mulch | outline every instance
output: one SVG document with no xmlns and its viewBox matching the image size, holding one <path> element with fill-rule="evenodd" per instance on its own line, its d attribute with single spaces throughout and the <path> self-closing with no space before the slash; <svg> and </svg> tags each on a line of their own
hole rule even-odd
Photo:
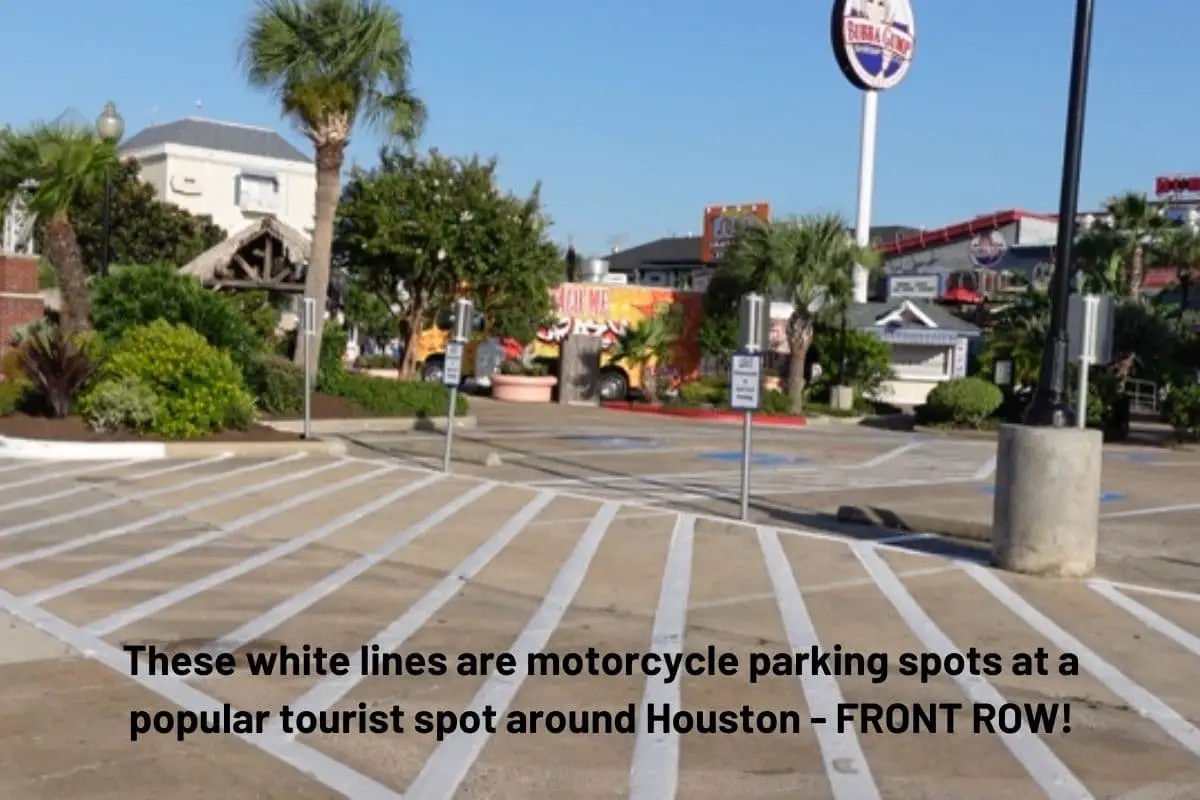
<svg viewBox="0 0 1200 800">
<path fill-rule="evenodd" d="M 165 441 L 158 437 L 144 437 L 127 432 L 103 433 L 91 430 L 80 417 L 69 417 L 57 419 L 20 413 L 0 417 L 0 436 L 60 441 L 113 442 L 144 441 L 150 442 Z M 279 431 L 260 425 L 253 425 L 245 431 L 230 430 L 210 435 L 193 441 L 236 442 L 293 442 L 300 438 L 298 434 Z"/>
<path fill-rule="evenodd" d="M 311 418 L 316 420 L 353 419 L 377 416 L 364 409 L 356 404 L 338 396 L 314 392 L 311 405 Z M 292 415 L 272 415 L 271 419 L 284 420 L 294 420 L 303 418 L 301 413 Z"/>
</svg>

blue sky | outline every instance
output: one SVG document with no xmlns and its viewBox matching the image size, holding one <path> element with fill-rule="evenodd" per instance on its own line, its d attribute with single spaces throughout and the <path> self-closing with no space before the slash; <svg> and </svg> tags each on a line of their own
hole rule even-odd
<svg viewBox="0 0 1200 800">
<path fill-rule="evenodd" d="M 666 234 L 699 232 L 704 205 L 769 200 L 776 215 L 831 209 L 852 216 L 855 200 L 861 96 L 840 76 L 829 45 L 827 0 L 762 0 L 736 4 L 711 0 L 416 0 L 398 3 L 413 44 L 415 85 L 432 110 L 426 143 L 454 153 L 498 154 L 505 186 L 524 191 L 540 178 L 559 241 L 572 234 L 582 251 L 606 250 L 611 237 L 621 235 L 628 246 Z M 1057 204 L 1074 3 L 1064 0 L 977 1 L 913 0 L 919 30 L 915 61 L 904 84 L 881 98 L 874 222 L 932 227 L 1011 206 L 1051 212 Z M 2 120 L 19 125 L 73 108 L 91 120 L 107 99 L 117 102 L 131 134 L 149 123 L 193 115 L 275 127 L 300 145 L 268 97 L 246 87 L 236 67 L 236 42 L 252 6 L 250 0 L 117 0 L 42 0 L 4 3 L 0 72 L 5 78 Z M 1200 125 L 1200 111 L 1188 78 L 1195 70 L 1195 31 L 1200 28 L 1200 4 L 1194 0 L 1098 1 L 1081 202 L 1090 206 L 1125 188 L 1151 191 L 1156 174 L 1200 170 L 1199 158 L 1187 155 Z M 364 131 L 351 148 L 359 162 L 371 162 L 379 141 Z"/>
</svg>

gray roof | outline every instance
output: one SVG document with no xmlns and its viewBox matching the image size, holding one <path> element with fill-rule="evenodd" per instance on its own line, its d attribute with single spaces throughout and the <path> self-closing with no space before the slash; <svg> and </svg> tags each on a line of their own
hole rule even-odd
<svg viewBox="0 0 1200 800">
<path fill-rule="evenodd" d="M 906 301 L 898 299 L 890 302 L 873 302 L 851 305 L 847 311 L 847 325 L 856 328 L 867 328 L 876 325 L 877 321 L 901 306 Z M 957 317 L 944 308 L 932 303 L 914 300 L 907 301 L 937 325 L 938 329 L 967 333 L 977 333 L 981 330 L 978 326 Z"/>
<path fill-rule="evenodd" d="M 168 144 L 173 144 L 298 162 L 311 163 L 313 158 L 294 146 L 277 133 L 268 129 L 195 118 L 186 118 L 176 121 L 152 126 L 144 129 L 122 143 L 120 150 L 124 152 Z"/>
</svg>

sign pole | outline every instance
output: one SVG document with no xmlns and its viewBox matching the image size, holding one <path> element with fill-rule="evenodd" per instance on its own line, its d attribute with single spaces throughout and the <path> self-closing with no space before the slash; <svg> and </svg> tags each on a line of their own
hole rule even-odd
<svg viewBox="0 0 1200 800">
<path fill-rule="evenodd" d="M 753 411 L 746 410 L 743 417 L 743 445 L 740 492 L 740 519 L 744 522 L 748 521 L 749 516 L 750 472 L 752 448 L 752 429 Z"/>
<path fill-rule="evenodd" d="M 860 153 L 855 241 L 859 248 L 869 248 L 873 197 L 879 92 L 874 90 L 867 90 L 863 92 Z M 867 303 L 868 295 L 868 271 L 861 265 L 856 263 L 853 267 L 853 301 L 857 304 Z"/>
<path fill-rule="evenodd" d="M 458 299 L 455 304 L 453 315 L 453 333 L 451 341 L 447 344 L 443 362 L 443 385 L 449 389 L 449 404 L 447 412 L 442 472 L 450 473 L 454 430 L 455 426 L 457 398 L 462 380 L 465 345 L 470 338 L 474 322 L 474 312 L 472 303 L 465 299 Z"/>
<path fill-rule="evenodd" d="M 312 340 L 315 336 L 315 299 L 305 297 L 303 301 L 303 315 L 302 338 L 304 369 L 303 434 L 303 438 L 307 440 L 311 438 L 311 411 L 313 388 Z"/>
<path fill-rule="evenodd" d="M 730 380 L 729 395 L 731 408 L 743 411 L 743 433 L 740 494 L 740 520 L 745 522 L 749 521 L 750 472 L 752 453 L 753 412 L 760 407 L 762 390 L 762 353 L 769 338 L 769 303 L 762 295 L 751 293 L 742 297 L 739 308 L 739 351 L 733 355 L 730 366 Z"/>
</svg>

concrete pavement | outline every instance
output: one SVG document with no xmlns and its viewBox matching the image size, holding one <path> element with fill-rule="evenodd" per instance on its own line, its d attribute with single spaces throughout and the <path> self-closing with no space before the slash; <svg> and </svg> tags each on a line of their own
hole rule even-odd
<svg viewBox="0 0 1200 800">
<path fill-rule="evenodd" d="M 99 465 L 0 463 L 0 722 L 0 796 L 29 798 L 287 797 L 423 798 L 608 797 L 653 798 L 796 797 L 829 798 L 1200 797 L 1200 701 L 1193 680 L 1200 665 L 1200 593 L 1152 586 L 1037 581 L 991 572 L 963 552 L 928 537 L 855 529 L 856 538 L 796 525 L 757 502 L 753 525 L 740 525 L 705 510 L 721 480 L 691 474 L 726 470 L 724 430 L 660 427 L 621 434 L 671 440 L 695 449 L 660 453 L 684 479 L 659 479 L 663 494 L 647 502 L 638 486 L 599 489 L 578 482 L 609 467 L 550 477 L 535 465 L 585 462 L 597 439 L 524 448 L 540 455 L 499 470 L 460 462 L 449 477 L 391 457 L 239 459 Z M 442 740 L 416 730 L 420 711 L 618 711 L 645 702 L 693 712 L 750 708 L 756 734 L 456 734 Z M 524 667 L 527 653 L 588 650 L 622 653 L 713 652 L 736 655 L 740 667 L 733 676 L 686 676 L 673 682 L 642 674 L 588 677 L 422 674 L 413 656 L 510 651 Z M 918 453 L 908 440 L 817 441 L 808 431 L 766 443 L 772 453 L 809 461 L 776 466 L 782 490 L 808 466 L 861 484 L 972 478 L 988 466 L 985 449 L 903 464 Z M 150 734 L 130 743 L 130 711 L 222 710 L 225 703 L 251 710 L 322 710 L 405 711 L 405 733 L 285 734 L 272 727 L 259 736 Z M 244 657 L 307 645 L 357 657 L 364 645 L 407 655 L 403 675 L 250 676 Z M 837 728 L 838 704 L 967 704 L 955 733 L 889 733 Z M 888 675 L 778 675 L 750 682 L 745 666 L 754 657 L 808 651 L 816 645 L 885 658 Z M 1070 733 L 1003 735 L 971 732 L 970 703 L 1070 704 Z M 239 668 L 229 677 L 132 676 L 126 645 L 154 646 L 174 653 L 237 653 Z M 965 653 L 971 648 L 999 655 L 1006 667 L 997 675 L 910 677 L 900 674 L 903 653 Z M 1050 675 L 1013 675 L 1014 655 L 1044 650 Z M 492 421 L 493 441 L 541 443 L 527 428 Z M 805 722 L 795 733 L 760 732 L 793 711 Z M 1079 675 L 1059 675 L 1060 654 L 1078 657 Z M 577 423 L 569 434 L 613 438 L 616 434 Z M 671 500 L 687 484 L 696 498 Z"/>
</svg>

